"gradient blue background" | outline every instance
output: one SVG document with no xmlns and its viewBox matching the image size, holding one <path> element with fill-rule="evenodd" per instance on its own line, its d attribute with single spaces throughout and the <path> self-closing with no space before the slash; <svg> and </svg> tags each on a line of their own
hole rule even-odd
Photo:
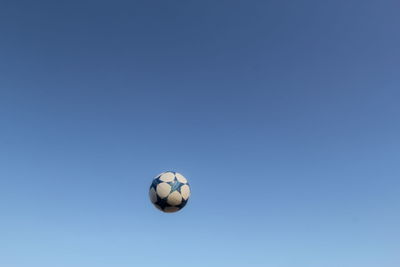
<svg viewBox="0 0 400 267">
<path fill-rule="evenodd" d="M 398 1 L 207 1 L 4 1 L 0 1 L 0 267 L 103 267 L 154 266 L 359 267 L 400 267 L 400 5 Z M 148 199 L 148 188 L 153 177 L 164 170 L 176 170 L 187 176 L 192 186 L 192 198 L 184 210 L 176 214 L 164 214 L 153 208 Z"/>
</svg>

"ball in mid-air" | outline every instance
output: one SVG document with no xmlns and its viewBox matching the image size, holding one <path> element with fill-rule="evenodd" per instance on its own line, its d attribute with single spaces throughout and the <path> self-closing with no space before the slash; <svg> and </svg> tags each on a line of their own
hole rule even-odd
<svg viewBox="0 0 400 267">
<path fill-rule="evenodd" d="M 186 204 L 190 196 L 190 187 L 186 178 L 181 174 L 176 172 L 168 171 L 156 176 L 152 182 L 149 193 L 150 199 L 154 206 L 160 210 L 164 212 L 172 213 L 178 211 L 183 208 Z"/>
</svg>

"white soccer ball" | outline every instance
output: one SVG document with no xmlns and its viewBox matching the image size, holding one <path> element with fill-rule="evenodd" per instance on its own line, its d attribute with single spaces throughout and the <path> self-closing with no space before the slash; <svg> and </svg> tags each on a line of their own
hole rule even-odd
<svg viewBox="0 0 400 267">
<path fill-rule="evenodd" d="M 149 194 L 151 202 L 153 203 L 155 207 L 164 212 L 170 213 L 178 211 L 184 207 L 187 203 L 191 192 L 190 187 L 186 178 L 181 174 L 176 172 L 168 171 L 156 176 L 153 181 L 150 187 Z"/>
</svg>

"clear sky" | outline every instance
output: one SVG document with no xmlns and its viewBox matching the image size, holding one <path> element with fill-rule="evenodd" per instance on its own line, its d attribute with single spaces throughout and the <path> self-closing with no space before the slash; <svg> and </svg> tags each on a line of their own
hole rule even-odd
<svg viewBox="0 0 400 267">
<path fill-rule="evenodd" d="M 127 267 L 138 266 L 243 267 L 399 267 L 400 262 L 400 1 L 318 1 L 235 1 L 202 0 L 91 1 L 27 1 L 1 0 L 0 5 L 0 267 Z M 193 194 L 187 206 L 177 214 L 163 214 L 153 207 L 148 198 L 148 189 L 154 176 L 165 170 L 178 170 L 190 180 Z"/>
</svg>

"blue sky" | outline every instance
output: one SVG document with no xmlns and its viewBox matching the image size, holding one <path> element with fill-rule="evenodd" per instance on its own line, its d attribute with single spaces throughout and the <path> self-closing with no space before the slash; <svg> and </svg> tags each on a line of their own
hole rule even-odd
<svg viewBox="0 0 400 267">
<path fill-rule="evenodd" d="M 400 265 L 400 104 L 400 22 L 398 1 L 117 1 L 3 1 L 0 7 L 0 266 L 9 267 L 165 266 L 338 267 L 396 267 Z M 193 195 L 185 209 L 175 214 L 164 214 L 153 208 L 148 198 L 148 188 L 154 175 L 166 170 L 178 170 L 190 180 Z"/>
</svg>

